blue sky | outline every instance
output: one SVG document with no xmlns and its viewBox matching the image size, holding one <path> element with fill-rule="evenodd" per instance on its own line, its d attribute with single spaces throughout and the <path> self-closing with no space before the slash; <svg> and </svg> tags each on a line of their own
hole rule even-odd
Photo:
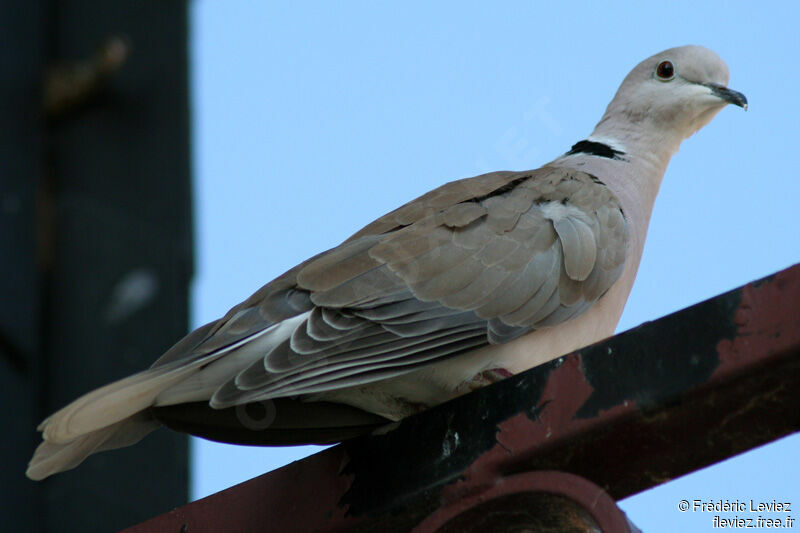
<svg viewBox="0 0 800 533">
<path fill-rule="evenodd" d="M 492 170 L 537 168 L 589 134 L 623 77 L 640 60 L 663 49 L 684 44 L 702 44 L 713 49 L 729 63 L 732 87 L 745 93 L 751 102 L 748 112 L 730 107 L 684 145 L 669 167 L 656 206 L 639 275 L 618 330 L 623 331 L 800 261 L 800 174 L 786 163 L 797 149 L 800 32 L 796 28 L 800 7 L 795 2 L 670 2 L 648 7 L 640 2 L 567 3 L 547 2 L 407 2 L 267 3 L 200 0 L 191 8 L 197 261 L 192 310 L 194 327 L 215 319 L 277 275 L 310 256 L 335 245 L 373 219 L 442 183 Z M 620 502 L 633 521 L 647 532 L 711 530 L 712 515 L 677 511 L 680 499 L 778 499 L 800 504 L 800 438 L 796 435 Z M 194 439 L 193 498 L 202 497 L 316 451 L 318 447 L 256 448 L 227 446 Z"/>
</svg>

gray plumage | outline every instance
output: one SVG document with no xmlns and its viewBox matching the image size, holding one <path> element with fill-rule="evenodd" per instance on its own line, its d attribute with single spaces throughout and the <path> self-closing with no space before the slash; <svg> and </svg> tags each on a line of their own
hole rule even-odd
<svg viewBox="0 0 800 533">
<path fill-rule="evenodd" d="M 538 169 L 524 172 L 496 172 L 445 184 L 373 222 L 339 246 L 310 259 L 273 280 L 217 321 L 190 333 L 147 370 L 84 395 L 40 424 L 44 439 L 29 466 L 28 475 L 36 480 L 75 466 L 90 453 L 131 444 L 162 423 L 206 437 L 237 442 L 276 444 L 337 441 L 448 399 L 497 378 L 496 370 L 519 372 L 612 334 L 631 288 L 640 259 L 652 205 L 668 162 L 682 140 L 707 123 L 727 103 L 746 105 L 743 95 L 727 89 L 727 67 L 712 51 L 699 47 L 680 47 L 663 52 L 642 62 L 628 75 L 593 134 L 567 154 Z M 231 413 L 264 400 L 275 402 L 276 416 L 267 427 L 251 428 Z M 677 74 L 668 80 L 659 77 L 657 65 L 670 60 Z"/>
</svg>

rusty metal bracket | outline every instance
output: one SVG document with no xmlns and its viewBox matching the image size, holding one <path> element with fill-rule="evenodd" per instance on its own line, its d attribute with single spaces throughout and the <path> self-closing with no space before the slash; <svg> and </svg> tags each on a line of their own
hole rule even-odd
<svg viewBox="0 0 800 533">
<path fill-rule="evenodd" d="M 606 492 L 584 478 L 556 471 L 540 471 L 523 473 L 499 478 L 494 485 L 482 492 L 446 503 L 413 529 L 411 533 L 470 533 L 534 531 L 540 533 L 575 533 L 598 532 L 621 533 L 642 533 L 628 519 Z"/>
<path fill-rule="evenodd" d="M 791 433 L 800 429 L 800 272 L 798 265 L 721 295 L 404 420 L 390 430 L 355 439 L 130 528 L 128 532 L 187 531 L 313 531 L 448 532 L 456 525 L 474 521 L 475 513 L 494 504 L 507 514 L 509 502 L 553 509 L 556 516 L 582 516 L 602 525 L 597 516 L 587 513 L 578 491 L 558 493 L 557 487 L 565 475 L 599 487 L 598 500 L 625 497 Z M 570 495 L 564 505 L 578 504 L 571 513 L 541 497 L 542 493 Z M 600 530 L 612 532 L 633 530 L 619 521 Z M 548 480 L 546 471 L 558 470 Z"/>
</svg>

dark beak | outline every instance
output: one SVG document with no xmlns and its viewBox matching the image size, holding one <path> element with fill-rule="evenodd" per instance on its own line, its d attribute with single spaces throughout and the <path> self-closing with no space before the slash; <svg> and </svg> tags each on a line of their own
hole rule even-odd
<svg viewBox="0 0 800 533">
<path fill-rule="evenodd" d="M 716 96 L 729 103 L 739 106 L 746 110 L 748 106 L 747 99 L 744 94 L 721 85 L 712 83 L 704 84 L 711 89 L 712 93 Z"/>
</svg>

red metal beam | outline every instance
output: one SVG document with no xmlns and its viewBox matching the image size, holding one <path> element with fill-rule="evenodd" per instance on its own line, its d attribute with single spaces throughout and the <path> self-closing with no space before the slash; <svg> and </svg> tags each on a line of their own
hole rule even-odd
<svg viewBox="0 0 800 533">
<path fill-rule="evenodd" d="M 129 532 L 170 531 L 304 531 L 436 531 L 462 512 L 509 495 L 496 487 L 517 485 L 513 494 L 558 494 L 555 481 L 548 489 L 531 481 L 530 473 L 556 470 L 591 481 L 617 500 L 799 430 L 800 426 L 800 269 L 798 265 L 780 272 L 437 407 L 376 434 L 355 439 L 135 526 Z M 580 494 L 574 492 L 569 498 L 582 507 Z M 458 510 L 442 520 L 444 509 Z"/>
</svg>

